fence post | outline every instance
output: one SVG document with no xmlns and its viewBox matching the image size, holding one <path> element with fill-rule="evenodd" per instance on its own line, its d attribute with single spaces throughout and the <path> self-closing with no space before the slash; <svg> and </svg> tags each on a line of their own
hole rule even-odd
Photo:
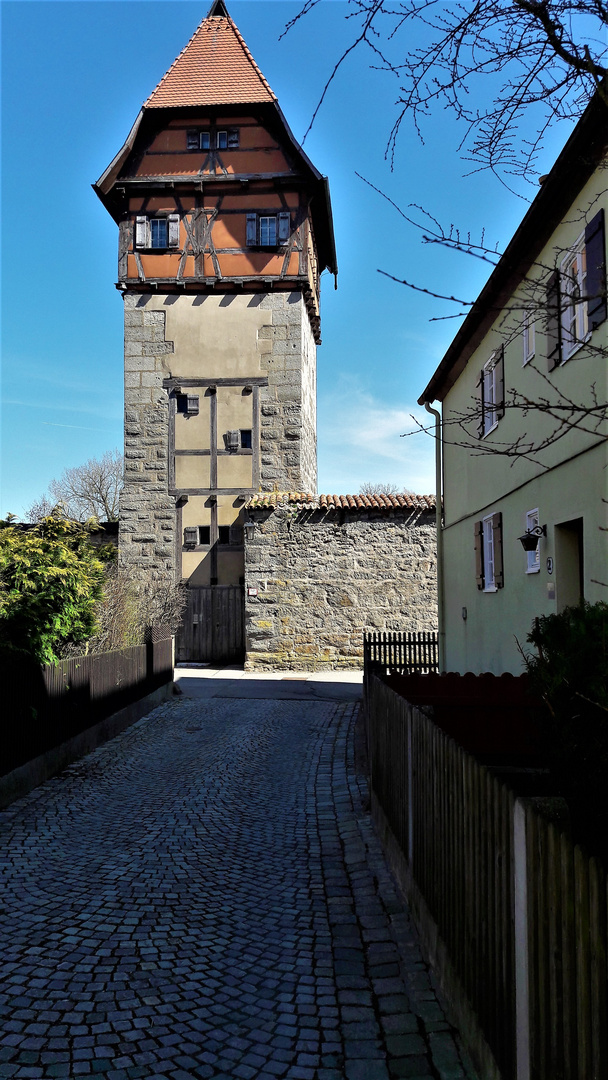
<svg viewBox="0 0 608 1080">
<path fill-rule="evenodd" d="M 412 870 L 413 862 L 413 840 L 414 834 L 413 811 L 414 800 L 413 799 L 413 788 L 412 735 L 412 707 L 408 702 L 407 721 L 407 772 L 408 794 L 408 844 L 407 857 L 410 870 Z"/>
<path fill-rule="evenodd" d="M 517 799 L 514 806 L 513 827 L 514 895 L 515 972 L 516 1057 L 516 1080 L 530 1080 L 530 1027 L 529 982 L 527 858 L 526 809 L 521 800 Z"/>
</svg>

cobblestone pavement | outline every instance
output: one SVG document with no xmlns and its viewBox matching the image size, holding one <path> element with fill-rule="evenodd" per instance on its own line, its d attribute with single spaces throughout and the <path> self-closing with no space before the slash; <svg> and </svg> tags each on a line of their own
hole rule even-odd
<svg viewBox="0 0 608 1080">
<path fill-rule="evenodd" d="M 353 755 L 356 703 L 216 699 L 204 702 L 182 699 L 161 707 L 110 743 L 0 814 L 3 885 L 0 918 L 0 1077 L 77 1077 L 257 1080 L 387 1080 L 399 1077 L 442 1080 L 470 1076 L 434 993 L 406 912 L 388 873 L 365 810 L 364 780 L 355 773 Z"/>
</svg>

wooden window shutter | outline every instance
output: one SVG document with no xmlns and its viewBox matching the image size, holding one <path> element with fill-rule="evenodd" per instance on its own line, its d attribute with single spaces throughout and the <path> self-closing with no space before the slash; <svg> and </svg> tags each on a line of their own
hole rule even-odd
<svg viewBox="0 0 608 1080">
<path fill-rule="evenodd" d="M 504 584 L 503 552 L 502 531 L 502 512 L 492 514 L 493 543 L 494 551 L 494 582 L 497 588 L 502 588 Z"/>
<path fill-rule="evenodd" d="M 505 416 L 505 401 L 504 378 L 504 345 L 501 345 L 499 350 L 495 368 L 495 381 L 496 395 L 495 404 L 496 418 L 499 419 Z"/>
<path fill-rule="evenodd" d="M 552 370 L 562 362 L 562 336 L 561 313 L 560 282 L 560 272 L 556 270 L 549 279 L 546 290 L 547 324 L 546 334 L 547 338 L 547 353 L 548 369 Z"/>
<path fill-rule="evenodd" d="M 283 244 L 288 242 L 290 234 L 290 212 L 280 212 L 278 215 L 278 242 Z"/>
<path fill-rule="evenodd" d="M 147 216 L 140 215 L 136 217 L 135 230 L 135 246 L 139 248 L 150 247 L 149 226 L 149 220 Z"/>
<path fill-rule="evenodd" d="M 180 215 L 177 213 L 168 214 L 168 223 L 167 227 L 168 235 L 168 247 L 179 247 L 180 235 Z"/>
<path fill-rule="evenodd" d="M 247 213 L 246 242 L 247 246 L 256 246 L 257 242 L 257 215 L 254 213 Z"/>
<path fill-rule="evenodd" d="M 479 419 L 477 431 L 478 438 L 481 438 L 484 433 L 484 410 L 485 406 L 484 397 L 484 381 L 485 373 L 483 368 L 480 373 L 479 380 L 477 384 L 479 391 L 478 403 L 479 411 Z"/>
<path fill-rule="evenodd" d="M 602 208 L 585 228 L 586 266 L 586 287 L 588 298 L 587 307 L 589 330 L 593 330 L 606 320 L 608 314 L 606 292 L 606 257 L 604 212 Z"/>
<path fill-rule="evenodd" d="M 184 530 L 184 545 L 196 545 L 198 542 L 198 527 L 186 527 Z"/>
<path fill-rule="evenodd" d="M 477 588 L 481 590 L 484 588 L 484 570 L 483 547 L 483 521 L 479 520 L 474 523 L 474 538 Z"/>
</svg>

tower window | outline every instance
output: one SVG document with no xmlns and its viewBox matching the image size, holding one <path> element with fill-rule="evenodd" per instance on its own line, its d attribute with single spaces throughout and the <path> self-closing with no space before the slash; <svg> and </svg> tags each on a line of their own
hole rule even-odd
<svg viewBox="0 0 608 1080">
<path fill-rule="evenodd" d="M 206 150 L 210 149 L 210 131 L 201 131 L 199 134 L 199 143 L 200 149 Z"/>
<path fill-rule="evenodd" d="M 230 542 L 230 526 L 226 525 L 219 525 L 218 528 L 218 541 L 220 545 L 228 545 Z"/>
<path fill-rule="evenodd" d="M 276 246 L 276 216 L 260 216 L 259 223 L 259 242 L 261 246 Z"/>
<path fill-rule="evenodd" d="M 135 247 L 159 249 L 175 247 L 179 247 L 180 235 L 180 216 L 177 212 L 161 217 L 150 217 L 143 215 L 137 215 L 135 223 Z"/>
<path fill-rule="evenodd" d="M 167 220 L 163 218 L 152 218 L 150 221 L 150 246 L 154 248 L 167 247 Z"/>
<path fill-rule="evenodd" d="M 177 410 L 187 416 L 196 415 L 199 413 L 199 397 L 195 395 L 177 394 Z"/>
<path fill-rule="evenodd" d="M 210 546 L 210 525 L 203 526 L 189 526 L 184 529 L 184 546 L 190 548 L 200 546 Z"/>
<path fill-rule="evenodd" d="M 240 429 L 240 441 L 241 449 L 252 449 L 252 429 Z"/>
<path fill-rule="evenodd" d="M 246 241 L 248 246 L 275 247 L 288 243 L 291 229 L 291 216 L 287 210 L 273 215 L 251 213 L 247 214 L 247 222 Z"/>
</svg>

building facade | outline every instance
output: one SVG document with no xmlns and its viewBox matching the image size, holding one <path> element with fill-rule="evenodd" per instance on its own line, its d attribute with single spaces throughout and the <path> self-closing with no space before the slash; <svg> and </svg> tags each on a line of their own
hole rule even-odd
<svg viewBox="0 0 608 1080">
<path fill-rule="evenodd" d="M 125 323 L 125 481 L 120 510 L 120 560 L 135 577 L 166 576 L 188 581 L 191 587 L 238 586 L 244 578 L 243 507 L 253 492 L 275 488 L 316 491 L 316 346 L 320 339 L 320 274 L 326 268 L 337 274 L 328 184 L 297 144 L 272 92 L 221 0 L 217 2 L 146 101 L 126 141 L 94 187 L 119 227 L 118 287 L 123 294 Z"/>
<path fill-rule="evenodd" d="M 608 600 L 608 459 L 607 446 L 608 342 L 605 217 L 608 212 L 608 171 L 605 150 L 608 140 L 608 110 L 599 95 L 589 105 L 485 287 L 421 397 L 420 403 L 442 402 L 443 514 L 439 626 L 444 642 L 443 666 L 446 670 L 501 673 L 522 671 L 521 651 L 534 619 L 580 601 Z"/>
</svg>

